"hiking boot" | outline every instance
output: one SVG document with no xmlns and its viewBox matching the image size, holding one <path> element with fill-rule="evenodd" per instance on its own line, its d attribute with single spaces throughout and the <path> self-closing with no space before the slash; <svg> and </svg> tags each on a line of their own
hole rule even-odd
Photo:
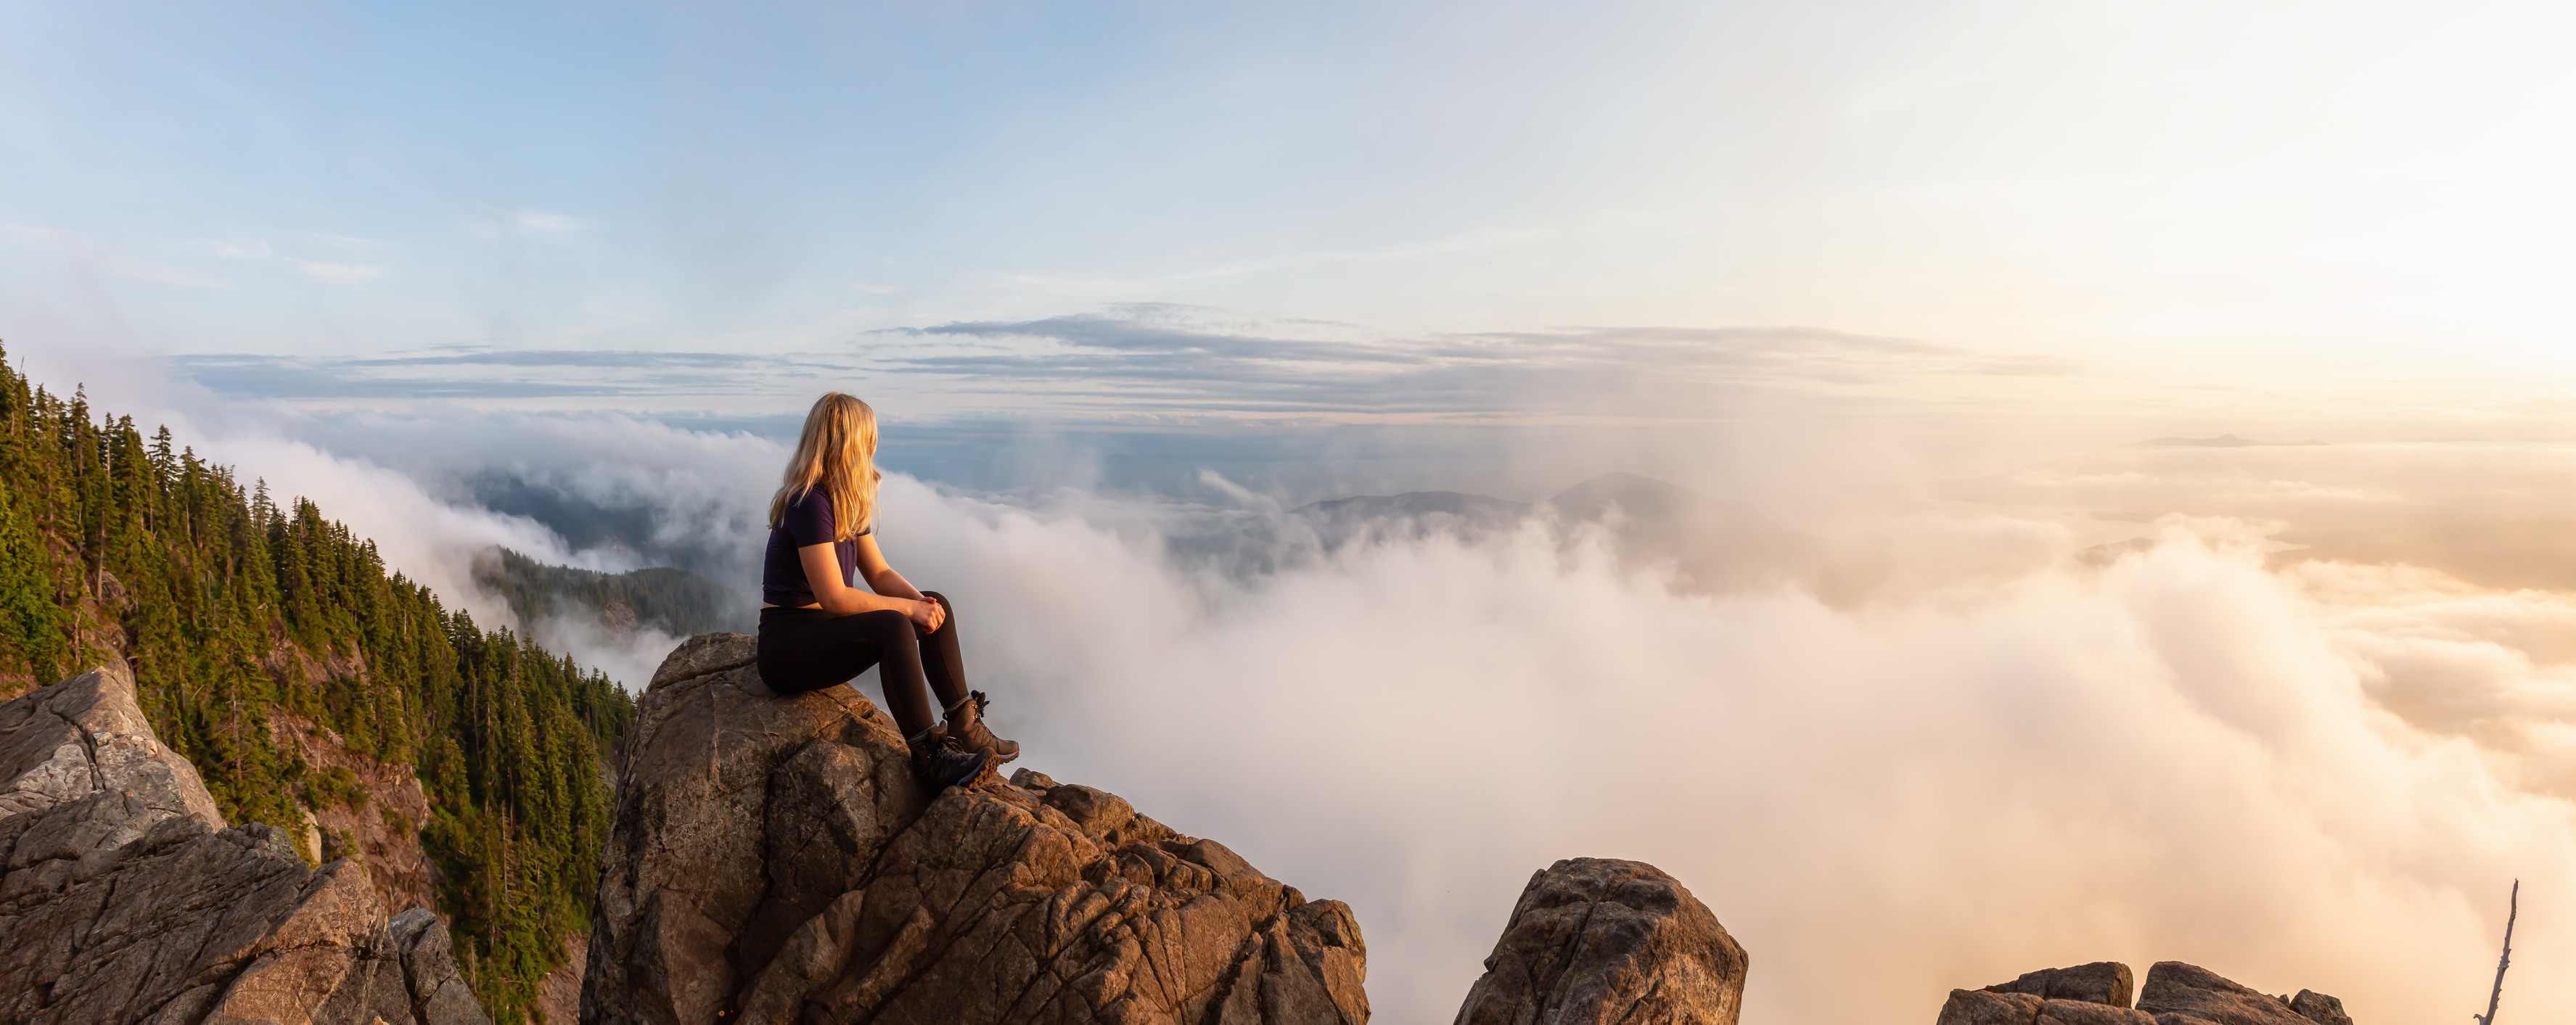
<svg viewBox="0 0 2576 1025">
<path fill-rule="evenodd" d="M 1017 759 L 1021 746 L 1015 742 L 997 737 L 982 722 L 982 710 L 990 701 L 983 691 L 971 691 L 969 696 L 946 709 L 947 721 L 942 731 L 943 739 L 959 751 L 976 752 L 991 756 L 997 764 Z"/>
<path fill-rule="evenodd" d="M 972 788 L 993 779 L 998 762 L 985 753 L 956 750 L 943 743 L 932 728 L 908 739 L 913 770 L 917 778 L 935 793 L 951 786 Z"/>
</svg>

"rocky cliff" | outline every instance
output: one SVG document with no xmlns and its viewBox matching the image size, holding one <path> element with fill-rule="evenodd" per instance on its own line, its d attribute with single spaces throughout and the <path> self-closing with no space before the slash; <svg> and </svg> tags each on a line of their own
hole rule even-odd
<svg viewBox="0 0 2576 1025">
<path fill-rule="evenodd" d="M 272 708 L 268 717 L 272 742 L 278 750 L 295 752 L 315 777 L 335 776 L 345 781 L 329 800 L 318 797 L 311 802 L 303 850 L 325 862 L 348 857 L 362 865 L 385 907 L 426 907 L 434 901 L 433 874 L 418 835 L 418 827 L 428 822 L 432 811 L 422 782 L 409 765 L 387 763 L 355 752 L 333 730 L 290 711 Z"/>
<path fill-rule="evenodd" d="M 751 636 L 710 633 L 685 642 L 654 675 L 619 760 L 617 814 L 605 858 L 582 1001 L 584 1022 L 650 1025 L 809 1022 L 1313 1023 L 1365 1023 L 1365 947 L 1348 906 L 1309 900 L 1214 841 L 1180 835 L 1111 794 L 1021 770 L 1007 783 L 927 794 L 911 778 L 904 742 L 888 719 L 850 687 L 779 698 L 759 682 Z"/>
<path fill-rule="evenodd" d="M 376 887 L 358 864 L 344 859 L 310 870 L 285 831 L 261 823 L 227 829 L 193 767 L 157 741 L 138 707 L 133 681 L 120 666 L 110 665 L 0 704 L 0 934 L 0 1025 L 151 1022 L 160 1025 L 253 1021 L 406 1025 L 481 1025 L 487 1020 L 456 971 L 445 927 L 425 909 L 387 918 Z"/>
</svg>

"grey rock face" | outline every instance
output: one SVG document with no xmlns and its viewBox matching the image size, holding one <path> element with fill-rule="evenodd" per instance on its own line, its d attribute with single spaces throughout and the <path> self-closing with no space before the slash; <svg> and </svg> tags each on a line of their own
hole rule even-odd
<svg viewBox="0 0 2576 1025">
<path fill-rule="evenodd" d="M 1632 1022 L 1732 1024 L 1737 1021 L 1748 964 L 1747 955 L 1709 910 L 1672 877 L 1643 862 L 1582 858 L 1561 861 L 1531 877 L 1502 935 L 1456 1017 L 1457 1025 L 1503 1025 Z"/>
<path fill-rule="evenodd" d="M 445 923 L 426 909 L 414 908 L 392 918 L 387 925 L 388 936 L 399 955 L 414 1017 L 420 1025 L 487 1025 L 489 1020 L 463 979 L 454 960 L 452 941 Z"/>
<path fill-rule="evenodd" d="M 444 1018 L 422 1018 L 419 980 L 461 991 L 440 930 L 434 954 L 397 945 L 368 877 L 350 861 L 308 870 L 285 832 L 260 823 L 226 830 L 194 769 L 156 741 L 139 712 L 131 679 L 113 668 L 82 675 L 0 705 L 0 775 L 10 780 L 0 800 L 0 833 L 11 871 L 0 883 L 0 1025 L 127 1023 L 299 1022 L 320 1025 L 481 1025 L 488 1020 L 469 995 Z"/>
<path fill-rule="evenodd" d="M 757 646 L 740 644 L 737 639 L 745 635 L 712 632 L 691 637 L 669 654 L 648 683 L 647 691 L 657 690 L 669 684 L 750 665 L 756 658 Z"/>
<path fill-rule="evenodd" d="M 1985 992 L 2030 994 L 2046 999 L 2080 1001 L 2126 1008 L 2132 1004 L 2133 976 L 2127 965 L 2116 962 L 2096 962 L 2066 968 L 2048 969 L 2024 974 L 2012 982 L 1985 987 Z"/>
<path fill-rule="evenodd" d="M 759 682 L 749 635 L 692 637 L 654 675 L 620 760 L 617 814 L 607 851 L 581 1001 L 584 1022 L 662 1025 L 811 1022 L 1180 1022 L 1234 1025 L 1366 1022 L 1365 945 L 1346 905 L 1307 900 L 1215 842 L 1178 835 L 1113 795 L 1023 770 L 1006 783 L 926 795 L 912 777 L 904 741 L 884 714 L 847 686 L 779 698 Z"/>
<path fill-rule="evenodd" d="M 130 843 L 163 818 L 188 814 L 217 830 L 226 826 L 194 767 L 158 742 L 137 704 L 132 676 L 119 664 L 91 671 L 0 704 L 0 858 L 10 876 L 52 860 L 79 859 L 83 854 Z"/>
</svg>

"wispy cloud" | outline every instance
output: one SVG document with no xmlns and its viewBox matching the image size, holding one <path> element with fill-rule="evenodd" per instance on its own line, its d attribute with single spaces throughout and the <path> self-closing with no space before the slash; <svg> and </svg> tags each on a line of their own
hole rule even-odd
<svg viewBox="0 0 2576 1025">
<path fill-rule="evenodd" d="M 587 222 L 566 214 L 537 210 L 502 208 L 494 210 L 469 228 L 469 234 L 480 239 L 523 239 L 550 242 L 564 242 L 590 226 Z"/>
<path fill-rule="evenodd" d="M 687 396 L 759 393 L 774 390 L 780 378 L 850 370 L 846 362 L 734 353 L 591 350 L 494 350 L 459 348 L 376 357 L 340 358 L 246 354 L 179 355 L 169 358 L 179 374 L 224 395 L 291 400 L 378 399 L 522 399 Z"/>
<path fill-rule="evenodd" d="M 1408 338 L 1373 337 L 1353 326 L 1318 321 L 1231 321 L 1218 311 L 1158 304 L 1132 304 L 1100 312 L 1018 321 L 961 322 L 878 332 L 890 336 L 977 343 L 880 356 L 876 361 L 892 369 L 950 376 L 983 390 L 1043 392 L 1072 405 L 1257 412 L 1467 414 L 1664 415 L 1704 405 L 1705 388 L 1732 386 L 1876 387 L 1934 376 L 2030 378 L 2082 376 L 2084 364 L 2055 357 L 1996 355 L 1931 342 L 1794 327 L 1674 328 L 1580 327 L 1546 331 L 1448 334 Z"/>
<path fill-rule="evenodd" d="M 383 278 L 387 273 L 386 269 L 378 266 L 343 262 L 308 259 L 280 253 L 265 239 L 242 245 L 220 243 L 215 246 L 216 253 L 226 258 L 287 266 L 317 280 L 333 284 L 351 284 Z"/>
</svg>

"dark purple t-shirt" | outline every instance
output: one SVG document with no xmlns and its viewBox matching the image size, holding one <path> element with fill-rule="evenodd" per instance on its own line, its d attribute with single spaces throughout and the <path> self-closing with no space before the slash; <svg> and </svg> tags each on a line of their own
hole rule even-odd
<svg viewBox="0 0 2576 1025">
<path fill-rule="evenodd" d="M 785 607 L 800 607 L 816 603 L 816 597 L 798 554 L 800 548 L 821 543 L 833 543 L 844 585 L 857 588 L 855 573 L 857 547 L 855 538 L 834 542 L 834 510 L 829 494 L 817 487 L 790 504 L 785 510 L 779 526 L 771 530 L 765 556 L 763 583 L 763 601 Z M 872 533 L 872 525 L 858 532 L 862 536 Z"/>
</svg>

